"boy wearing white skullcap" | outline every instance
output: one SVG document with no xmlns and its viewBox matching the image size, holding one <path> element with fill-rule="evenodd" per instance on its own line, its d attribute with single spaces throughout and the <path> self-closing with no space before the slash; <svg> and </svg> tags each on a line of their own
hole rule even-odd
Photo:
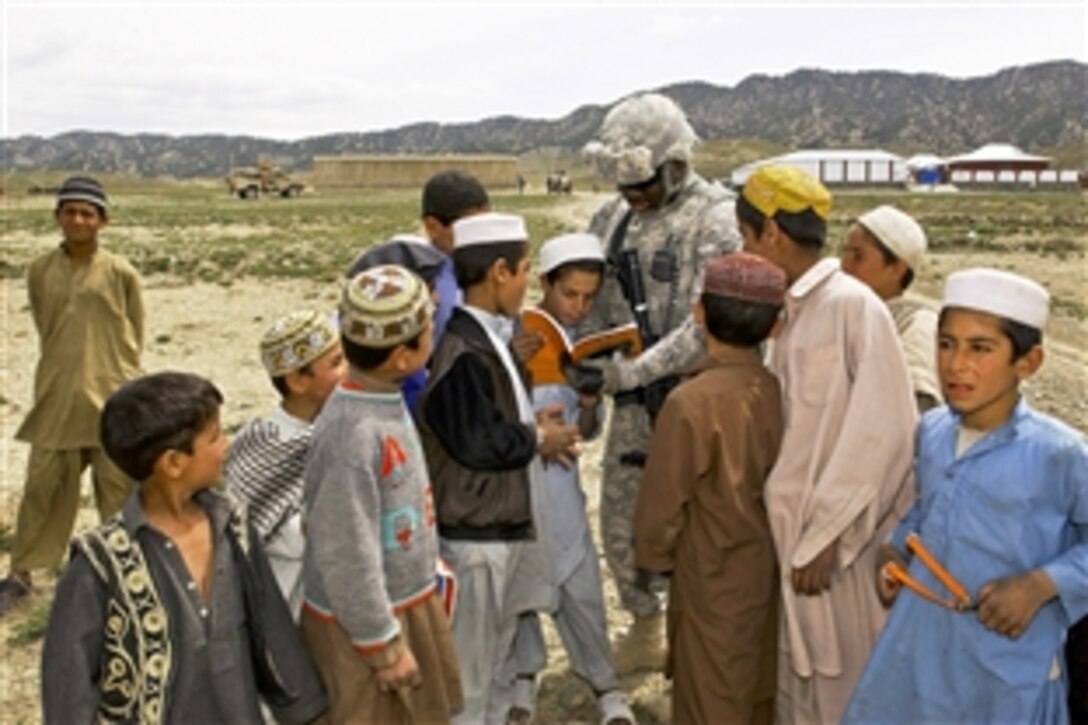
<svg viewBox="0 0 1088 725">
<path fill-rule="evenodd" d="M 280 405 L 269 415 L 253 418 L 233 439 L 223 469 L 226 488 L 247 505 L 249 516 L 264 543 L 273 572 L 293 615 L 297 619 L 302 601 L 301 572 L 305 539 L 301 527 L 302 476 L 312 437 L 313 422 L 329 395 L 345 374 L 347 367 L 341 348 L 338 328 L 333 316 L 313 310 L 299 310 L 277 319 L 262 337 L 259 347 L 261 361 L 281 399 Z"/>
<path fill-rule="evenodd" d="M 534 413 L 523 368 L 508 346 L 529 280 L 528 234 L 521 216 L 487 212 L 453 222 L 453 265 L 465 302 L 454 311 L 430 364 L 430 376 L 419 405 L 420 427 L 435 490 L 435 504 L 444 557 L 452 564 L 459 583 L 452 628 L 464 685 L 465 707 L 453 720 L 458 723 L 503 722 L 511 706 L 517 665 L 512 648 L 519 613 L 554 610 L 556 597 L 554 568 L 548 545 L 547 498 L 541 458 L 572 454 L 578 430 L 559 419 L 559 410 Z"/>
<path fill-rule="evenodd" d="M 339 309 L 340 340 L 350 368 L 318 416 L 305 473 L 303 516 L 308 537 L 303 567 L 304 598 L 299 626 L 329 695 L 329 722 L 445 722 L 461 705 L 461 688 L 447 617 L 437 587 L 438 544 L 431 485 L 418 434 L 400 391 L 400 382 L 426 364 L 433 346 L 433 307 L 427 285 L 413 273 L 396 265 L 378 265 L 357 274 L 344 286 Z"/>
<path fill-rule="evenodd" d="M 588 524 L 586 499 L 576 463 L 570 466 L 550 465 L 544 470 L 547 488 L 551 554 L 555 562 L 559 604 L 551 614 L 566 651 L 571 670 L 591 685 L 596 696 L 602 722 L 620 721 L 635 722 L 625 694 L 619 689 L 608 633 L 598 553 Z M 542 245 L 539 254 L 539 275 L 544 295 L 538 307 L 560 325 L 570 339 L 590 310 L 604 274 L 604 258 L 601 241 L 595 234 L 572 233 L 550 239 Z M 539 617 L 535 612 L 520 616 L 515 647 L 518 659 L 514 704 L 506 722 L 524 722 L 531 719 L 535 703 L 537 674 L 546 666 L 547 654 Z M 559 406 L 564 421 L 577 427 L 582 438 L 588 440 L 599 432 L 600 395 L 581 394 L 568 383 L 533 381 L 531 393 L 533 407 L 538 413 Z"/>
<path fill-rule="evenodd" d="M 1042 334 L 1048 315 L 1049 295 L 1043 287 L 1019 275 L 992 269 L 969 269 L 948 276 L 939 323 L 938 371 L 947 405 L 928 412 L 919 426 L 915 471 L 919 497 L 882 551 L 881 564 L 892 559 L 907 567 L 907 536 L 918 536 L 935 559 L 962 584 L 970 600 L 968 612 L 948 609 L 881 579 L 881 596 L 897 602 L 846 712 L 846 722 L 935 722 L 961 720 L 1066 723 L 1068 718 L 1062 646 L 1067 628 L 1088 614 L 1088 448 L 1083 434 L 1029 407 L 1019 386 L 1038 369 L 1043 359 Z M 946 596 L 935 578 L 917 558 L 909 564 L 909 574 L 923 585 Z"/>
<path fill-rule="evenodd" d="M 927 247 L 926 233 L 915 219 L 893 206 L 882 205 L 859 216 L 848 228 L 841 256 L 842 270 L 868 285 L 886 304 L 893 317 L 909 370 L 919 411 L 923 412 L 939 404 L 941 400 L 936 371 L 937 312 L 925 301 L 906 293 L 921 266 Z"/>
</svg>

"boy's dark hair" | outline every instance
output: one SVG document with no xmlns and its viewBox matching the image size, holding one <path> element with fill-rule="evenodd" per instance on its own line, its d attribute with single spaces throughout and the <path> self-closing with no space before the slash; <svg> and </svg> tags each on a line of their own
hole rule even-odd
<svg viewBox="0 0 1088 725">
<path fill-rule="evenodd" d="M 529 246 L 527 240 L 473 245 L 455 249 L 453 255 L 454 270 L 458 286 L 463 290 L 480 283 L 485 279 L 489 270 L 497 260 L 502 259 L 513 274 L 518 264 L 528 253 Z"/>
<path fill-rule="evenodd" d="M 271 377 L 271 382 L 282 398 L 286 398 L 289 394 L 290 390 L 286 382 L 285 375 Z M 297 373 L 308 374 L 312 373 L 312 363 L 308 363 L 296 369 Z"/>
<path fill-rule="evenodd" d="M 1012 349 L 1010 363 L 1015 362 L 1024 356 L 1033 348 L 1042 344 L 1042 331 L 1038 328 L 1003 317 L 999 318 L 1001 332 L 1009 339 Z M 948 308 L 942 308 L 939 313 L 938 320 L 938 330 L 943 325 Z"/>
<path fill-rule="evenodd" d="M 700 298 L 705 314 L 705 326 L 707 333 L 720 342 L 740 347 L 750 348 L 758 345 L 767 338 L 779 316 L 782 306 L 768 303 L 755 302 L 704 292 Z"/>
<path fill-rule="evenodd" d="M 472 210 L 488 207 L 490 203 L 488 195 L 482 184 L 473 176 L 465 172 L 457 170 L 448 170 L 433 175 L 424 185 L 422 195 L 422 217 L 432 216 L 444 226 L 450 225 Z"/>
<path fill-rule="evenodd" d="M 389 347 L 377 348 L 360 345 L 341 334 L 341 343 L 344 355 L 352 367 L 362 370 L 371 370 L 379 367 L 387 361 L 396 347 L 404 345 L 415 351 L 419 348 L 422 331 L 413 338 L 405 342 Z"/>
<path fill-rule="evenodd" d="M 222 393 L 210 381 L 193 374 L 177 372 L 161 372 L 130 381 L 113 393 L 107 401 L 101 415 L 100 439 L 105 452 L 122 471 L 136 481 L 144 482 L 152 475 L 156 461 L 169 449 L 191 453 L 194 440 L 214 417 L 223 401 Z"/>
<path fill-rule="evenodd" d="M 773 215 L 774 220 L 796 244 L 818 250 L 824 248 L 827 232 L 827 222 L 810 207 L 803 211 L 795 213 L 779 210 Z M 751 227 L 757 236 L 762 234 L 767 217 L 750 203 L 743 195 L 738 194 L 736 204 L 736 214 L 738 221 Z"/>
<path fill-rule="evenodd" d="M 576 260 L 564 263 L 552 269 L 544 275 L 549 284 L 553 284 L 560 279 L 573 271 L 579 271 L 587 273 L 597 274 L 603 276 L 605 266 L 603 261 L 588 259 Z"/>
<path fill-rule="evenodd" d="M 55 210 L 59 211 L 65 202 L 72 201 L 78 201 L 91 204 L 98 210 L 100 217 L 106 219 L 108 202 L 104 189 L 96 179 L 86 176 L 73 176 L 66 179 L 57 191 Z"/>
<path fill-rule="evenodd" d="M 880 253 L 886 266 L 893 264 L 901 258 L 893 252 L 874 234 L 862 224 L 855 222 L 864 232 Z M 908 289 L 912 283 L 915 277 L 913 269 L 908 266 L 906 270 L 900 279 L 900 288 L 904 290 Z"/>
</svg>

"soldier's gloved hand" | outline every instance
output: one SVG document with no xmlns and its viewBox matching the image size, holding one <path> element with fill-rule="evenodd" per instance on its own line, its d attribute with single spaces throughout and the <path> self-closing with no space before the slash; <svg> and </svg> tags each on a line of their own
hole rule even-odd
<svg viewBox="0 0 1088 725">
<path fill-rule="evenodd" d="M 619 364 L 613 361 L 601 358 L 583 359 L 579 365 L 582 368 L 596 369 L 600 373 L 602 381 L 599 390 L 600 394 L 613 394 L 627 388 L 623 385 L 622 373 Z"/>
<path fill-rule="evenodd" d="M 565 352 L 560 356 L 560 365 L 562 372 L 568 383 L 572 387 L 581 395 L 599 397 L 604 381 L 603 373 L 598 367 L 574 363 L 569 354 Z"/>
</svg>

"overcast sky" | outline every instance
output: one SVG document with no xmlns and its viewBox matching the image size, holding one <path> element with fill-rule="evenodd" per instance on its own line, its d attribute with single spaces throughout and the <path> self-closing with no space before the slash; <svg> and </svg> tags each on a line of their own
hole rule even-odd
<svg viewBox="0 0 1088 725">
<path fill-rule="evenodd" d="M 332 132 L 381 130 L 419 121 L 464 122 L 504 114 L 552 120 L 588 103 L 606 104 L 635 91 L 694 79 L 731 87 L 752 73 L 782 75 L 801 67 L 846 71 L 885 69 L 966 77 L 990 74 L 1006 66 L 1060 59 L 1088 60 L 1085 4 L 1082 0 L 1058 2 L 902 2 L 793 0 L 750 3 L 588 2 L 367 3 L 165 2 L 158 0 L 125 3 L 2 0 L 2 134 L 52 135 L 75 129 L 176 134 L 239 133 L 290 140 Z"/>
</svg>

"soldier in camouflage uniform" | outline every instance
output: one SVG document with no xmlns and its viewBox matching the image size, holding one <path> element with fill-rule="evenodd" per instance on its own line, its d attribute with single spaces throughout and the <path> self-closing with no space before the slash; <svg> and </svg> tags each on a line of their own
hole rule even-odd
<svg viewBox="0 0 1088 725">
<path fill-rule="evenodd" d="M 614 405 L 605 446 L 600 511 L 601 531 L 607 561 L 617 583 L 622 605 L 635 616 L 635 624 L 617 650 L 617 668 L 622 672 L 660 663 L 664 653 L 661 584 L 639 577 L 634 567 L 633 512 L 652 426 L 650 409 L 669 378 L 691 368 L 704 354 L 700 334 L 690 317 L 691 302 L 699 295 L 704 263 L 708 257 L 737 249 L 742 244 L 734 214 L 735 195 L 695 174 L 690 157 L 697 138 L 680 107 L 660 94 L 642 94 L 621 102 L 608 113 L 596 138 L 584 151 L 600 176 L 616 184 L 619 193 L 593 215 L 588 230 L 602 238 L 610 269 L 584 327 L 586 332 L 632 322 L 635 316 L 616 275 L 616 258 L 624 250 L 637 250 L 650 330 L 659 341 L 636 360 L 604 363 L 605 392 L 614 394 Z"/>
</svg>

